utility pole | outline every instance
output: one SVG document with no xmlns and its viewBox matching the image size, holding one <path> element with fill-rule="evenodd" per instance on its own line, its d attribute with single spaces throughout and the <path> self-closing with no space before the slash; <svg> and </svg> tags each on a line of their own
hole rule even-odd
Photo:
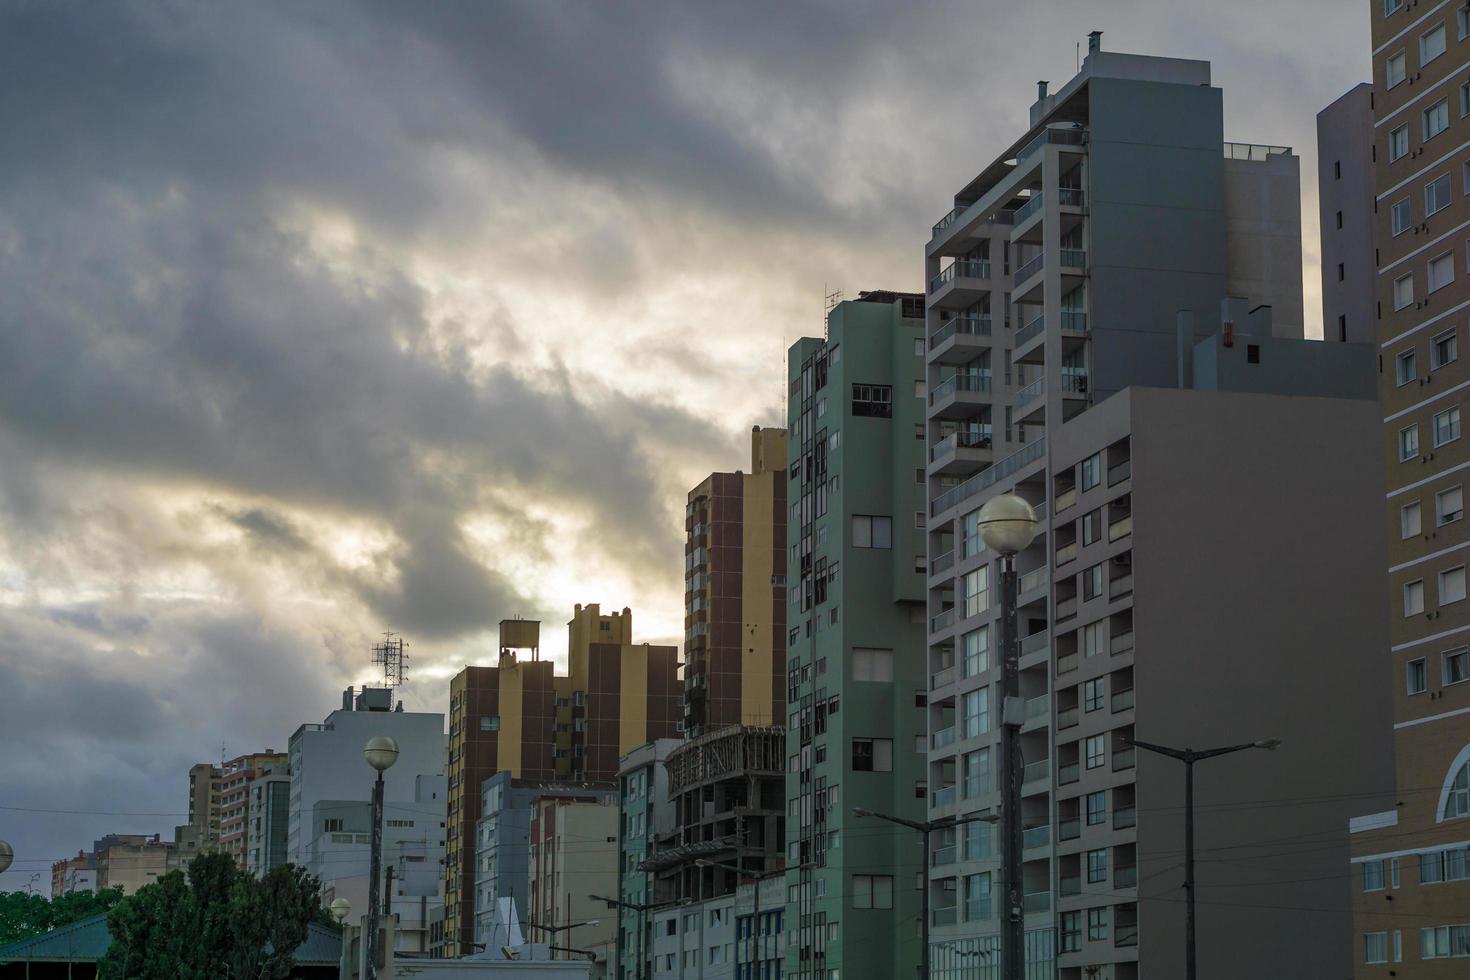
<svg viewBox="0 0 1470 980">
<path fill-rule="evenodd" d="M 1134 739 L 1125 739 L 1128 745 L 1184 762 L 1185 768 L 1185 875 L 1184 887 L 1186 891 L 1186 980 L 1197 980 L 1195 913 L 1194 813 L 1193 806 L 1194 766 L 1196 762 L 1251 749 L 1273 751 L 1281 745 L 1281 739 L 1269 738 L 1254 742 L 1198 751 L 1189 748 L 1179 749 Z"/>
</svg>

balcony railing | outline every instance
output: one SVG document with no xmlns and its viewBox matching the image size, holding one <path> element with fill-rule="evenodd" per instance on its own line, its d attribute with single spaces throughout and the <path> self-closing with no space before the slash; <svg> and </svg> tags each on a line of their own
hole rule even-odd
<svg viewBox="0 0 1470 980">
<path fill-rule="evenodd" d="M 933 462 L 956 451 L 960 448 L 973 449 L 989 449 L 992 443 L 992 436 L 988 426 L 978 431 L 963 431 L 952 433 L 934 444 L 930 452 L 930 461 Z"/>
<path fill-rule="evenodd" d="M 1024 466 L 1041 458 L 1045 451 L 1045 437 L 1039 437 L 1003 459 L 957 486 L 937 496 L 931 505 L 931 515 L 936 515 L 982 492 L 998 481 L 1016 472 Z"/>
<path fill-rule="evenodd" d="M 1223 147 L 1224 158 L 1234 160 L 1246 160 L 1258 162 L 1264 162 L 1269 156 L 1278 155 L 1288 155 L 1292 153 L 1292 147 L 1230 142 L 1224 142 Z"/>
<path fill-rule="evenodd" d="M 1135 704 L 1133 687 L 1113 693 L 1111 701 L 1111 708 L 1114 713 L 1124 711 L 1133 708 Z"/>
<path fill-rule="evenodd" d="M 931 866 L 943 866 L 955 863 L 957 859 L 957 849 L 955 844 L 935 849 L 932 853 L 932 857 Z"/>
<path fill-rule="evenodd" d="M 1035 698 L 1029 699 L 1025 702 L 1025 717 L 1027 721 L 1047 717 L 1050 711 L 1050 695 L 1043 695 Z"/>
<path fill-rule="evenodd" d="M 1133 523 L 1131 515 L 1120 519 L 1110 524 L 1108 536 L 1110 543 L 1115 542 L 1131 534 Z"/>
<path fill-rule="evenodd" d="M 1074 505 L 1076 501 L 1077 493 L 1077 489 L 1073 487 L 1056 494 L 1054 502 L 1056 512 L 1059 513 Z"/>
<path fill-rule="evenodd" d="M 1115 888 L 1131 888 L 1137 885 L 1137 867 L 1132 865 L 1115 867 L 1113 874 L 1113 884 Z"/>
<path fill-rule="evenodd" d="M 1110 655 L 1120 655 L 1132 651 L 1134 647 L 1134 635 L 1131 629 L 1129 631 L 1112 636 L 1110 640 Z"/>
<path fill-rule="evenodd" d="M 1045 565 L 1019 576 L 1018 594 L 1025 594 L 1046 586 L 1049 581 L 1049 570 Z"/>
<path fill-rule="evenodd" d="M 1081 249 L 1074 249 L 1062 248 L 1060 252 L 1060 265 L 1065 268 L 1086 269 L 1086 251 Z"/>
<path fill-rule="evenodd" d="M 1059 876 L 1059 894 L 1064 897 L 1073 896 L 1081 894 L 1081 875 Z"/>
<path fill-rule="evenodd" d="M 1131 747 L 1114 750 L 1112 762 L 1112 768 L 1114 772 L 1134 769 L 1136 762 L 1136 750 Z"/>
<path fill-rule="evenodd" d="M 1046 324 L 1046 318 L 1044 313 L 1038 315 L 1017 331 L 1013 341 L 1014 347 L 1018 349 L 1043 332 Z"/>
<path fill-rule="evenodd" d="M 1088 377 L 1085 372 L 1077 371 L 1064 371 L 1061 377 L 1061 390 L 1065 393 L 1086 393 L 1088 389 Z"/>
<path fill-rule="evenodd" d="M 1026 764 L 1023 769 L 1023 785 L 1049 779 L 1050 773 L 1050 758 Z"/>
<path fill-rule="evenodd" d="M 1064 332 L 1079 333 L 1086 333 L 1088 329 L 1088 319 L 1085 311 L 1073 311 L 1063 310 L 1060 315 L 1060 322 L 1061 328 Z"/>
<path fill-rule="evenodd" d="M 1075 541 L 1057 547 L 1055 562 L 1059 566 L 1073 560 L 1078 556 L 1079 544 Z"/>
<path fill-rule="evenodd" d="M 1044 130 L 1017 153 L 1016 159 L 1018 163 L 1026 161 L 1041 151 L 1046 144 L 1072 145 L 1083 145 L 1085 141 L 1086 129 L 1057 129 L 1049 128 Z"/>
<path fill-rule="evenodd" d="M 1033 192 L 1027 202 L 1015 211 L 1015 224 L 1019 225 L 1038 212 L 1043 207 L 1043 193 L 1039 190 Z"/>
<path fill-rule="evenodd" d="M 992 321 L 990 315 L 969 315 L 953 317 L 947 320 L 931 335 L 929 342 L 930 349 L 936 348 L 951 337 L 957 335 L 990 336 Z"/>
<path fill-rule="evenodd" d="M 1075 653 L 1057 656 L 1057 672 L 1059 675 L 1068 673 L 1077 669 L 1079 662 L 1079 655 Z M 1073 601 L 1073 610 L 1075 613 L 1075 598 Z M 1058 613 L 1058 619 L 1064 618 Z"/>
<path fill-rule="evenodd" d="M 1109 591 L 1110 598 L 1116 598 L 1133 592 L 1133 575 L 1130 573 L 1125 575 L 1119 576 L 1110 580 Z"/>
<path fill-rule="evenodd" d="M 932 795 L 932 806 L 938 808 L 946 807 L 954 805 L 957 801 L 957 787 L 951 786 L 936 790 Z"/>
<path fill-rule="evenodd" d="M 971 205 L 957 205 L 937 222 L 932 227 L 933 237 L 937 237 L 941 232 L 955 222 L 959 217 Z"/>
<path fill-rule="evenodd" d="M 1023 898 L 1023 911 L 1027 914 L 1037 913 L 1049 911 L 1052 906 L 1052 896 L 1050 890 L 1025 894 Z"/>
<path fill-rule="evenodd" d="M 1136 810 L 1134 806 L 1130 806 L 1115 809 L 1113 817 L 1113 828 L 1119 830 L 1132 828 L 1136 826 Z"/>
<path fill-rule="evenodd" d="M 1082 207 L 1085 200 L 1083 188 L 1061 187 L 1058 190 L 1058 201 L 1060 206 L 1069 207 Z"/>
<path fill-rule="evenodd" d="M 1113 465 L 1108 470 L 1108 485 L 1112 486 L 1128 478 L 1131 474 L 1131 457 Z"/>
<path fill-rule="evenodd" d="M 936 690 L 945 686 L 953 682 L 955 678 L 955 666 L 949 666 L 933 673 L 931 676 L 931 690 Z"/>
<path fill-rule="evenodd" d="M 1038 378 L 1037 380 L 1025 386 L 1017 392 L 1015 403 L 1017 410 L 1034 401 L 1044 393 L 1044 378 Z"/>
<path fill-rule="evenodd" d="M 931 280 L 930 285 L 930 293 L 936 292 L 946 284 L 959 277 L 987 279 L 991 278 L 991 263 L 987 260 L 960 259 L 954 261 Z"/>
<path fill-rule="evenodd" d="M 935 386 L 929 394 L 929 404 L 932 406 L 958 392 L 985 393 L 990 391 L 991 385 L 991 380 L 988 376 L 978 375 L 958 374 Z"/>
<path fill-rule="evenodd" d="M 1058 621 L 1064 620 L 1076 615 L 1078 602 L 1076 595 L 1068 598 L 1059 600 L 1056 604 L 1056 617 Z"/>
<path fill-rule="evenodd" d="M 954 743 L 956 739 L 956 728 L 953 726 L 934 732 L 932 736 L 932 747 L 935 749 L 940 749 L 948 746 Z"/>
<path fill-rule="evenodd" d="M 1114 935 L 1114 947 L 1136 947 L 1138 942 L 1138 928 L 1136 923 L 1126 924 L 1119 923 L 1115 928 Z"/>
<path fill-rule="evenodd" d="M 1058 710 L 1056 726 L 1059 731 L 1074 727 L 1079 723 L 1079 710 L 1077 706 Z"/>
<path fill-rule="evenodd" d="M 1032 258 L 1018 268 L 1013 278 L 1013 286 L 1017 287 L 1044 268 L 1044 252 Z"/>
<path fill-rule="evenodd" d="M 1058 838 L 1061 842 L 1075 839 L 1080 836 L 1081 828 L 1080 820 L 1075 819 L 1071 820 L 1066 820 L 1058 822 Z"/>
<path fill-rule="evenodd" d="M 1058 785 L 1066 785 L 1077 782 L 1080 777 L 1080 767 L 1078 763 L 1063 765 L 1058 769 Z"/>
<path fill-rule="evenodd" d="M 944 908 L 936 908 L 931 910 L 932 925 L 937 927 L 955 925 L 958 920 L 958 906 Z"/>
<path fill-rule="evenodd" d="M 933 559 L 930 564 L 930 575 L 937 574 L 946 570 L 953 566 L 954 562 L 954 552 L 952 548 L 951 550 L 940 555 Z"/>
<path fill-rule="evenodd" d="M 955 610 L 952 608 L 943 611 L 935 616 L 931 618 L 931 632 L 938 632 L 948 628 L 954 624 L 955 618 Z"/>
<path fill-rule="evenodd" d="M 1047 846 L 1050 842 L 1050 825 L 1043 825 L 1023 829 L 1023 847 L 1028 849 Z"/>
<path fill-rule="evenodd" d="M 1024 638 L 1021 642 L 1021 656 L 1026 656 L 1045 651 L 1049 645 L 1049 631 L 1043 630 Z"/>
</svg>

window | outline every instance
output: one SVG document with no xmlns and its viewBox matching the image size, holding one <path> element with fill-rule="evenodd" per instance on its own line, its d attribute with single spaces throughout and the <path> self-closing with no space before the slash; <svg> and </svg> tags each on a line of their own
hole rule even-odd
<svg viewBox="0 0 1470 980">
<path fill-rule="evenodd" d="M 852 875 L 852 908 L 857 909 L 891 909 L 893 905 L 893 877 L 885 875 Z"/>
<path fill-rule="evenodd" d="M 1442 654 L 1442 672 L 1443 684 L 1447 686 L 1464 682 L 1470 679 L 1470 648 L 1460 648 Z"/>
<path fill-rule="evenodd" d="M 479 720 L 480 730 L 483 732 L 496 732 L 500 730 L 500 720 L 499 716 L 481 716 Z"/>
<path fill-rule="evenodd" d="M 1407 197 L 1392 205 L 1391 212 L 1391 226 L 1392 234 L 1396 237 L 1409 229 L 1412 222 L 1412 209 L 1411 200 Z"/>
<path fill-rule="evenodd" d="M 1099 485 L 1101 481 L 1101 454 L 1095 454 L 1081 462 L 1081 491 L 1086 491 Z"/>
<path fill-rule="evenodd" d="M 963 579 L 963 616 L 970 617 L 978 615 L 988 609 L 988 578 L 989 566 L 982 566 L 966 574 Z"/>
<path fill-rule="evenodd" d="M 1095 543 L 1101 539 L 1101 508 L 1084 516 L 1080 521 L 1082 542 L 1084 547 Z"/>
<path fill-rule="evenodd" d="M 1428 141 L 1446 130 L 1449 122 L 1448 99 L 1441 99 L 1437 102 L 1422 112 L 1424 140 Z"/>
<path fill-rule="evenodd" d="M 981 921 L 990 919 L 992 915 L 991 898 L 992 886 L 991 882 L 992 876 L 990 872 L 965 876 L 964 889 L 965 921 Z"/>
<path fill-rule="evenodd" d="M 1399 310 L 1411 305 L 1414 301 L 1413 274 L 1409 273 L 1395 280 L 1393 284 L 1393 293 L 1394 309 Z"/>
<path fill-rule="evenodd" d="M 1081 913 L 1077 911 L 1061 913 L 1060 939 L 1059 952 L 1064 953 L 1074 953 L 1080 951 L 1081 943 Z"/>
<path fill-rule="evenodd" d="M 1430 349 L 1431 355 L 1431 369 L 1437 369 L 1457 360 L 1457 336 L 1455 330 L 1450 330 L 1434 337 L 1431 341 Z"/>
<path fill-rule="evenodd" d="M 1426 217 L 1443 209 L 1451 203 L 1452 188 L 1449 174 L 1445 174 L 1425 186 L 1425 211 Z M 1453 278 L 1453 269 L 1451 265 L 1450 273 Z"/>
<path fill-rule="evenodd" d="M 1363 891 L 1369 891 L 1381 890 L 1385 888 L 1384 863 L 1381 859 L 1362 863 L 1362 873 Z"/>
<path fill-rule="evenodd" d="M 1108 876 L 1108 851 L 1104 849 L 1098 849 L 1087 852 L 1087 883 L 1105 882 Z"/>
<path fill-rule="evenodd" d="M 1385 62 L 1386 78 L 1386 87 L 1391 90 L 1406 79 L 1406 55 L 1404 51 L 1399 51 L 1389 57 Z"/>
<path fill-rule="evenodd" d="M 1430 260 L 1428 267 L 1427 284 L 1426 293 L 1432 293 L 1451 284 L 1454 278 L 1454 254 L 1450 252 Z"/>
<path fill-rule="evenodd" d="M 1424 658 L 1406 663 L 1406 680 L 1407 694 L 1412 695 L 1424 693 L 1427 687 L 1427 664 Z"/>
<path fill-rule="evenodd" d="M 1409 460 L 1419 456 L 1417 423 L 1400 430 L 1398 435 L 1399 457 L 1401 462 Z"/>
<path fill-rule="evenodd" d="M 1461 83 L 1459 90 L 1460 110 L 1461 117 L 1470 116 L 1470 82 Z"/>
<path fill-rule="evenodd" d="M 1104 766 L 1106 755 L 1104 735 L 1095 735 L 1088 737 L 1085 741 L 1085 768 L 1089 770 Z"/>
<path fill-rule="evenodd" d="M 1460 407 L 1453 407 L 1437 413 L 1433 417 L 1434 446 L 1437 448 L 1460 438 Z"/>
<path fill-rule="evenodd" d="M 1108 908 L 1091 909 L 1087 910 L 1088 932 L 1088 941 L 1104 940 L 1108 938 Z"/>
<path fill-rule="evenodd" d="M 1107 814 L 1106 805 L 1106 793 L 1102 791 L 1087 794 L 1085 799 L 1086 813 L 1086 824 L 1091 827 L 1105 823 Z"/>
<path fill-rule="evenodd" d="M 1090 712 L 1098 710 L 1104 707 L 1105 699 L 1104 680 L 1100 678 L 1084 682 L 1084 712 Z"/>
<path fill-rule="evenodd" d="M 1388 150 L 1390 163 L 1408 155 L 1408 124 L 1404 124 L 1397 127 L 1390 132 L 1388 142 Z"/>
<path fill-rule="evenodd" d="M 1423 592 L 1423 580 L 1418 580 L 1404 584 L 1403 589 L 1403 604 L 1405 616 L 1418 615 L 1424 611 Z"/>
<path fill-rule="evenodd" d="M 1108 651 L 1109 647 L 1107 631 L 1108 624 L 1106 619 L 1086 625 L 1081 631 L 1081 641 L 1084 657 L 1092 657 Z"/>
<path fill-rule="evenodd" d="M 1401 9 L 1405 0 L 1383 0 L 1384 12 L 1385 17 L 1389 16 Z"/>
<path fill-rule="evenodd" d="M 1387 962 L 1387 932 L 1376 932 L 1364 934 L 1364 963 L 1369 964 L 1381 964 Z"/>
<path fill-rule="evenodd" d="M 852 547 L 856 548 L 875 549 L 888 549 L 892 547 L 892 526 L 890 517 L 854 515 L 851 520 Z"/>
<path fill-rule="evenodd" d="M 884 649 L 853 648 L 853 681 L 892 683 L 893 679 L 893 651 Z"/>
<path fill-rule="evenodd" d="M 340 832 L 344 830 L 344 820 L 341 818 L 329 818 L 323 820 L 323 832 Z"/>
<path fill-rule="evenodd" d="M 963 724 L 963 738 L 973 738 L 988 733 L 990 729 L 990 710 L 989 687 L 987 686 L 974 691 L 965 692 L 962 696 Z"/>
<path fill-rule="evenodd" d="M 988 627 L 983 627 L 965 634 L 962 638 L 963 664 L 963 676 L 968 677 L 976 676 L 988 670 Z"/>
<path fill-rule="evenodd" d="M 1457 22 L 1459 39 L 1464 40 L 1470 33 L 1470 6 L 1462 5 L 1457 11 Z"/>
<path fill-rule="evenodd" d="M 991 779 L 990 752 L 988 748 L 964 754 L 962 774 L 962 793 L 965 798 L 973 798 L 991 790 Z"/>
<path fill-rule="evenodd" d="M 915 338 L 914 343 L 914 355 L 922 357 L 925 353 L 924 346 L 924 342 L 922 338 Z"/>
<path fill-rule="evenodd" d="M 1100 563 L 1085 570 L 1081 575 L 1083 596 L 1084 600 L 1094 599 L 1102 594 L 1103 588 L 1103 565 Z"/>
<path fill-rule="evenodd" d="M 992 829 L 990 825 L 977 821 L 963 825 L 963 851 L 965 860 L 981 860 L 990 858 L 993 854 L 992 835 Z"/>
<path fill-rule="evenodd" d="M 925 427 L 923 423 L 919 423 L 915 425 L 915 438 L 920 441 L 925 441 Z"/>
<path fill-rule="evenodd" d="M 923 530 L 926 526 L 926 515 L 924 511 L 914 512 L 914 528 Z"/>
<path fill-rule="evenodd" d="M 892 739 L 853 738 L 852 743 L 852 770 L 858 772 L 892 772 Z"/>
<path fill-rule="evenodd" d="M 1247 347 L 1247 359 L 1248 363 L 1256 364 L 1260 362 L 1260 346 L 1255 344 L 1249 344 Z M 1339 281 L 1343 280 L 1345 274 L 1343 264 L 1339 262 Z"/>
<path fill-rule="evenodd" d="M 1443 54 L 1446 49 L 1446 33 L 1445 24 L 1442 22 L 1420 36 L 1419 42 L 1421 67 Z"/>
<path fill-rule="evenodd" d="M 1459 770 L 1450 788 L 1443 813 L 1443 819 L 1450 819 L 1470 815 L 1470 763 L 1466 763 Z M 1423 860 L 1421 856 L 1421 872 Z"/>
<path fill-rule="evenodd" d="M 921 398 L 925 397 L 925 383 L 923 379 L 918 379 L 913 382 L 913 392 L 915 397 Z M 922 346 L 922 341 L 916 340 L 916 348 Z"/>
<path fill-rule="evenodd" d="M 1421 928 L 1421 959 L 1461 957 L 1470 956 L 1470 925 L 1456 925 Z"/>
<path fill-rule="evenodd" d="M 1423 853 L 1419 855 L 1420 883 L 1427 884 L 1460 881 L 1470 877 L 1470 863 L 1466 863 L 1470 852 L 1462 847 Z M 1453 788 L 1450 799 L 1454 798 Z"/>
<path fill-rule="evenodd" d="M 1463 491 L 1461 486 L 1455 486 L 1436 494 L 1435 501 L 1437 527 L 1460 520 L 1463 515 Z"/>
<path fill-rule="evenodd" d="M 892 387 L 888 385 L 876 385 L 853 383 L 852 388 L 852 416 L 857 417 L 869 417 L 892 418 Z"/>
<path fill-rule="evenodd" d="M 1402 386 L 1416 380 L 1416 351 L 1412 348 L 1400 353 L 1396 358 L 1396 380 L 1398 385 Z"/>
<path fill-rule="evenodd" d="M 1416 536 L 1421 533 L 1420 505 L 1417 501 L 1403 506 L 1401 510 L 1401 532 L 1404 539 Z"/>
</svg>

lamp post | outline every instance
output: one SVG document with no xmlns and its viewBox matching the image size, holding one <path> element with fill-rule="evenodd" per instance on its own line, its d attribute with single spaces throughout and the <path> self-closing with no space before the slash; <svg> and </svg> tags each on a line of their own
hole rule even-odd
<svg viewBox="0 0 1470 980">
<path fill-rule="evenodd" d="M 695 860 L 696 865 L 728 870 L 749 878 L 754 884 L 752 924 L 752 937 L 756 936 L 760 925 L 760 883 L 765 880 L 786 874 L 786 868 L 763 872 L 752 872 L 737 866 L 704 858 Z M 736 917 L 737 927 L 736 955 L 734 964 L 736 977 L 740 975 L 740 951 L 738 929 L 738 900 Z"/>
<path fill-rule="evenodd" d="M 1017 614 L 1018 579 L 1014 557 L 1032 543 L 1039 519 L 1029 502 L 1012 493 L 991 498 L 980 510 L 977 521 L 984 544 L 1000 556 L 1002 608 L 1001 627 L 1002 813 L 1006 814 L 1002 836 L 1003 869 L 1006 881 L 1006 912 L 1002 929 L 1002 980 L 1024 980 L 1024 919 L 1021 874 L 1023 835 L 1021 816 L 1023 775 L 1020 763 L 1019 738 L 1024 712 L 1020 702 L 1019 645 Z"/>
<path fill-rule="evenodd" d="M 366 949 L 368 962 L 365 971 L 366 980 L 376 980 L 379 949 L 378 921 L 380 912 L 379 896 L 382 856 L 382 839 L 384 815 L 384 772 L 394 764 L 399 754 L 399 747 L 393 738 L 379 735 L 372 738 L 366 744 L 363 754 L 366 761 L 377 773 L 373 789 L 369 893 L 368 902 Z"/>
<path fill-rule="evenodd" d="M 1185 840 L 1186 940 L 1186 980 L 1197 980 L 1195 918 L 1195 865 L 1194 850 L 1193 769 L 1196 762 L 1251 749 L 1275 750 L 1282 744 L 1279 738 L 1270 738 L 1253 742 L 1197 751 L 1189 748 L 1179 749 L 1125 737 L 1126 744 L 1183 762 L 1185 766 L 1185 809 L 1186 813 Z"/>
<path fill-rule="evenodd" d="M 945 830 L 976 822 L 996 824 L 1001 818 L 995 813 L 977 814 L 958 817 L 948 817 L 922 822 L 894 816 L 855 806 L 851 811 L 855 817 L 871 817 L 879 819 L 918 831 L 922 838 L 921 909 L 921 957 L 917 975 L 919 980 L 929 980 L 930 970 L 929 938 L 930 934 L 929 883 L 930 850 L 929 846 L 930 836 L 935 830 Z"/>
<path fill-rule="evenodd" d="M 583 922 L 560 925 L 544 925 L 537 923 L 527 922 L 527 928 L 543 931 L 549 935 L 548 946 L 549 953 L 558 949 L 553 945 L 556 934 L 569 931 L 576 928 L 601 924 L 599 919 L 592 919 Z M 534 960 L 534 947 L 531 955 Z"/>
<path fill-rule="evenodd" d="M 345 929 L 345 922 L 351 911 L 351 904 L 347 899 L 339 897 L 332 902 L 328 907 L 329 912 L 343 930 L 340 961 L 341 973 L 343 977 L 350 975 L 349 962 L 348 958 L 350 947 Z"/>
</svg>

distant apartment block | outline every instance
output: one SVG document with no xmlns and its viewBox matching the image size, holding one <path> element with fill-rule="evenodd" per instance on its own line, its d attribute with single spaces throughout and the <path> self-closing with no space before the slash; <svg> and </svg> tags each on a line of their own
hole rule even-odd
<svg viewBox="0 0 1470 980">
<path fill-rule="evenodd" d="M 1376 309 L 1376 269 L 1373 202 L 1376 181 L 1372 153 L 1374 114 L 1372 85 L 1362 82 L 1317 115 L 1318 180 L 1321 252 L 1320 263 L 1324 341 L 1363 343 L 1376 342 L 1378 331 Z"/>
<path fill-rule="evenodd" d="M 267 766 L 247 783 L 248 803 L 248 825 L 246 831 L 245 869 L 259 879 L 273 868 L 287 862 L 289 811 L 291 782 L 287 763 Z"/>
<path fill-rule="evenodd" d="M 174 840 L 181 850 L 191 854 L 217 847 L 220 839 L 220 804 L 222 767 L 207 763 L 200 763 L 191 767 L 188 773 L 188 823 L 175 828 Z"/>
<path fill-rule="evenodd" d="M 94 851 L 96 862 L 96 878 L 98 890 L 120 888 L 125 895 L 132 895 L 141 888 L 156 881 L 169 871 L 179 867 L 176 844 L 162 841 L 157 834 L 140 838 L 136 835 L 117 835 L 98 842 Z"/>
<path fill-rule="evenodd" d="M 927 707 L 927 817 L 980 816 L 1001 807 L 1001 726 L 1019 724 L 1022 810 L 1000 813 L 1002 830 L 1021 824 L 1024 851 L 1019 888 L 1028 975 L 1117 980 L 1183 976 L 1182 777 L 1178 764 L 1134 749 L 1131 738 L 1197 748 L 1282 737 L 1283 748 L 1205 762 L 1197 775 L 1198 845 L 1223 858 L 1199 865 L 1199 943 L 1203 962 L 1229 962 L 1234 975 L 1352 975 L 1347 927 L 1308 910 L 1342 905 L 1343 821 L 1387 785 L 1388 759 L 1374 728 L 1387 711 L 1371 679 L 1383 626 L 1372 601 L 1379 550 L 1350 529 L 1370 526 L 1382 483 L 1371 449 L 1374 352 L 1362 344 L 1305 341 L 1301 280 L 1299 162 L 1288 147 L 1225 142 L 1222 97 L 1207 63 L 1104 52 L 1095 33 L 1079 74 L 1053 94 L 1042 84 L 1025 130 L 958 193 L 925 249 L 929 285 L 925 334 L 928 507 L 919 516 L 927 534 L 928 675 L 919 682 Z M 933 977 L 957 980 L 995 967 L 1007 905 L 996 830 L 977 821 L 936 837 L 924 874 L 931 910 Z M 1014 490 L 1042 517 L 1034 543 L 1019 556 L 1020 701 L 1000 698 L 999 559 L 982 544 L 977 512 L 989 498 Z M 1309 836 L 1322 843 L 1311 854 L 1262 847 L 1263 840 Z M 1312 797 L 1297 807 L 1261 809 L 1258 801 Z"/>
<path fill-rule="evenodd" d="M 53 863 L 52 868 L 51 895 L 53 899 L 75 892 L 94 892 L 97 886 L 96 854 L 80 850 L 75 857 Z"/>
<path fill-rule="evenodd" d="M 786 430 L 755 427 L 751 434 L 751 467 L 749 472 L 713 473 L 689 493 L 686 509 L 685 622 L 684 726 L 689 738 L 730 725 L 780 725 L 785 713 Z"/>
<path fill-rule="evenodd" d="M 251 815 L 249 784 L 270 767 L 286 767 L 288 755 L 267 749 L 266 752 L 243 755 L 226 762 L 220 769 L 218 807 L 218 836 L 220 849 L 230 855 L 242 871 L 248 867 L 248 840 Z"/>
<path fill-rule="evenodd" d="M 585 958 L 572 950 L 585 950 L 596 955 L 602 972 L 615 957 L 616 917 L 606 914 L 605 904 L 589 897 L 593 894 L 607 895 L 616 891 L 618 875 L 618 824 L 620 812 L 617 798 L 610 793 L 596 801 L 555 796 L 540 797 L 532 805 L 529 829 L 530 833 L 527 939 L 552 945 L 552 959 Z"/>
</svg>

